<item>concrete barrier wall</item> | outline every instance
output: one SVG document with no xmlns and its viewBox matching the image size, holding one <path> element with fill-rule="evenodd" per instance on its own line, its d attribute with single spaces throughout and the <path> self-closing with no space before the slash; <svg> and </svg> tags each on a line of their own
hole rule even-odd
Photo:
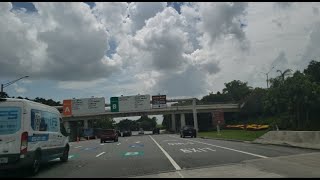
<svg viewBox="0 0 320 180">
<path fill-rule="evenodd" d="M 307 148 L 320 149 L 320 131 L 270 131 L 265 134 L 259 138 L 252 142 L 258 143 L 269 144 L 279 144 L 284 145 L 282 144 L 289 145 L 299 147 Z"/>
</svg>

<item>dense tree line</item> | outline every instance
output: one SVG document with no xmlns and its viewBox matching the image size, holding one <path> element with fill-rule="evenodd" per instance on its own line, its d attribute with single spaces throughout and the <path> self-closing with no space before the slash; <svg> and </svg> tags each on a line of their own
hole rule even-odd
<svg viewBox="0 0 320 180">
<path fill-rule="evenodd" d="M 138 128 L 142 128 L 144 130 L 153 130 L 157 125 L 157 121 L 156 117 L 150 118 L 148 116 L 144 115 L 145 116 L 141 116 L 138 120 L 134 120 L 124 119 L 120 121 L 120 122 L 116 124 L 116 127 L 121 130 L 127 130 L 136 131 L 140 129 Z"/>
<path fill-rule="evenodd" d="M 236 123 L 261 123 L 271 125 L 281 129 L 296 130 L 320 130 L 320 62 L 312 60 L 303 72 L 297 71 L 294 72 L 290 69 L 276 71 L 280 74 L 278 76 L 270 79 L 270 88 L 253 88 L 248 86 L 247 82 L 243 82 L 238 80 L 234 80 L 225 84 L 225 88 L 221 91 L 223 92 L 211 93 L 198 100 L 197 104 L 224 103 L 239 103 L 241 108 L 241 112 L 232 114 L 228 122 L 232 124 L 231 119 Z M 169 127 L 170 115 L 164 115 L 162 126 Z M 193 102 L 176 103 L 175 105 L 191 105 Z"/>
<path fill-rule="evenodd" d="M 55 101 L 51 99 L 48 99 L 37 97 L 34 99 L 30 99 L 27 97 L 24 98 L 20 96 L 16 97 L 13 96 L 11 97 L 5 92 L 1 92 L 3 93 L 0 92 L 0 96 L 2 98 L 10 98 L 24 99 L 40 103 L 51 106 L 62 106 L 61 102 L 59 101 Z"/>
</svg>

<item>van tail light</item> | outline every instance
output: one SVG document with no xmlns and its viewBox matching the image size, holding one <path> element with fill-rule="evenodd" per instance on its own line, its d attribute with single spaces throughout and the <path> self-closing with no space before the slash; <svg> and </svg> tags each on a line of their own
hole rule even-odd
<svg viewBox="0 0 320 180">
<path fill-rule="evenodd" d="M 28 141 L 28 132 L 23 132 L 21 136 L 21 143 L 20 154 L 25 154 L 27 153 Z"/>
</svg>

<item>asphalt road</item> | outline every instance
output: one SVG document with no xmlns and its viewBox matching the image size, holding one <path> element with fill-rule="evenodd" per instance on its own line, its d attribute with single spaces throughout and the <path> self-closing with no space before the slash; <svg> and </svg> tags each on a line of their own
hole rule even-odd
<svg viewBox="0 0 320 180">
<path fill-rule="evenodd" d="M 206 139 L 196 138 L 181 138 L 177 135 L 169 135 L 165 134 L 157 135 L 149 135 L 136 135 L 129 137 L 119 137 L 119 142 L 111 142 L 100 144 L 100 140 L 93 140 L 77 142 L 72 142 L 69 157 L 68 163 L 62 163 L 58 160 L 54 160 L 44 165 L 38 175 L 34 176 L 35 178 L 42 177 L 56 178 L 63 177 L 131 177 L 187 169 L 191 169 L 212 166 L 219 166 L 241 162 L 246 160 L 259 159 L 274 157 L 308 153 L 319 152 L 314 150 L 268 145 L 253 144 L 247 143 Z M 17 172 L 9 172 L 6 177 L 18 176 Z M 19 173 L 19 176 L 24 176 L 24 173 Z"/>
</svg>

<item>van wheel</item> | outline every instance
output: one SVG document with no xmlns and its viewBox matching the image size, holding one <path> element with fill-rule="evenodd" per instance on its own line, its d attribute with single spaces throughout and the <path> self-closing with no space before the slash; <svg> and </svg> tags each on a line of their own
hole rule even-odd
<svg viewBox="0 0 320 180">
<path fill-rule="evenodd" d="M 63 162 L 67 162 L 68 160 L 68 155 L 69 157 L 68 153 L 69 155 L 69 150 L 68 146 L 66 147 L 65 148 L 63 154 L 63 155 L 64 156 L 60 157 L 60 161 Z"/>
<path fill-rule="evenodd" d="M 41 154 L 38 150 L 35 154 L 34 158 L 33 159 L 31 167 L 31 171 L 30 171 L 32 175 L 35 175 L 39 172 L 41 163 Z"/>
</svg>

